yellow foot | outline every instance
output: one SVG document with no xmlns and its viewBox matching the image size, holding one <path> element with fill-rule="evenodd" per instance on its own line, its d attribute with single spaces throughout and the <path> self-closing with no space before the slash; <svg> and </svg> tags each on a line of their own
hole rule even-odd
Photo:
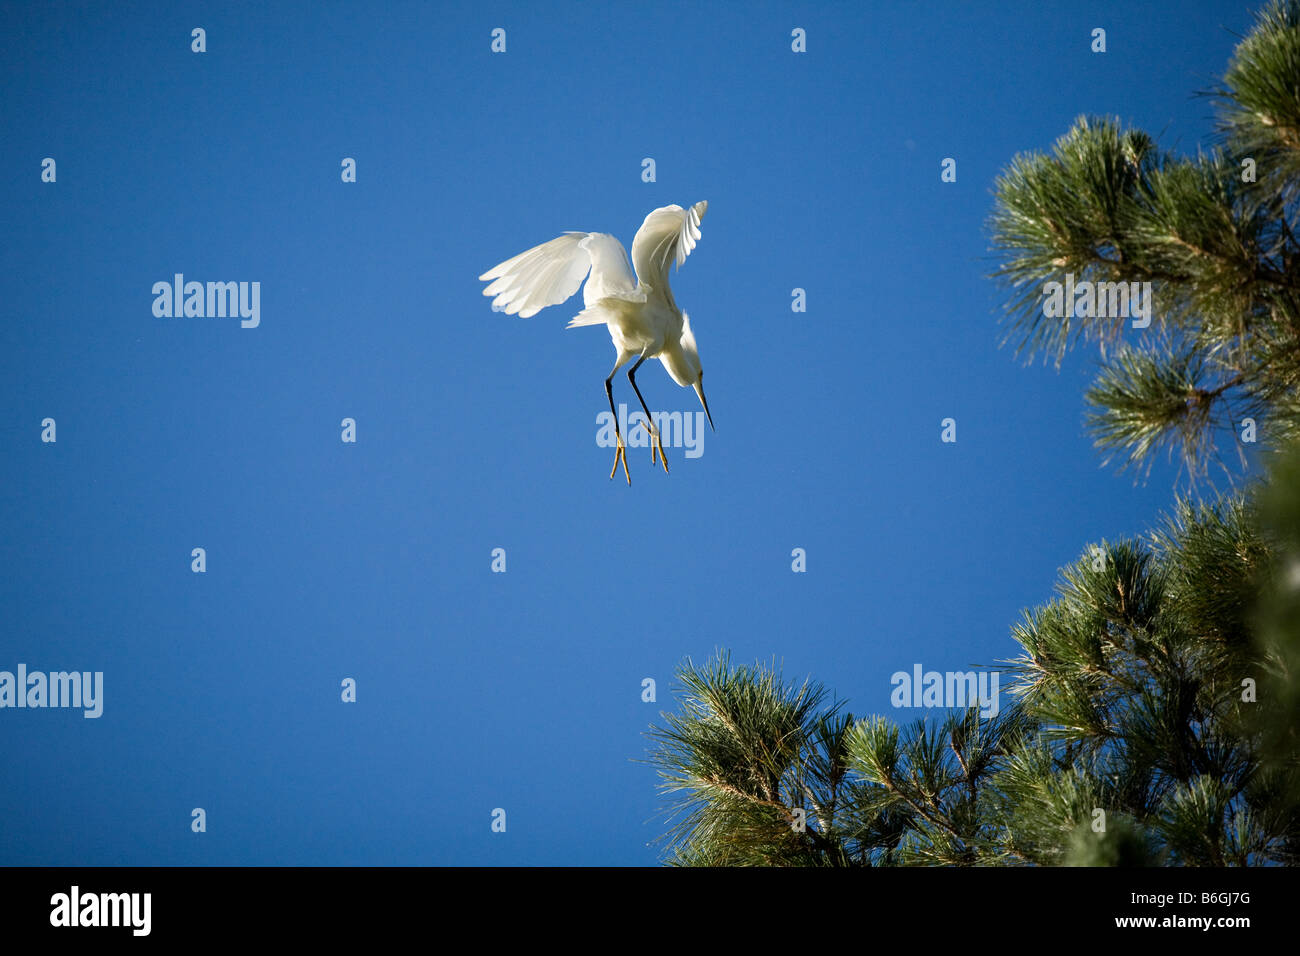
<svg viewBox="0 0 1300 956">
<path fill-rule="evenodd" d="M 628 485 L 630 486 L 630 476 L 628 472 L 625 447 L 620 436 L 619 436 L 617 446 L 616 459 L 609 477 L 612 479 L 617 471 L 621 461 Z"/>
<path fill-rule="evenodd" d="M 652 424 L 646 428 L 652 440 L 652 465 L 661 461 L 666 474 L 670 473 L 669 472 L 666 460 L 666 455 L 663 448 L 660 435 L 660 429 Z"/>
</svg>

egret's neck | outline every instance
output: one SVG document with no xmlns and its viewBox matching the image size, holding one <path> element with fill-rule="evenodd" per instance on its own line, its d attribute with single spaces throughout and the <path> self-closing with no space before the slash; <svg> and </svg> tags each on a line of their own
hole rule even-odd
<svg viewBox="0 0 1300 956">
<path fill-rule="evenodd" d="M 698 370 L 697 363 L 692 361 L 683 349 L 679 340 L 674 339 L 666 342 L 659 356 L 663 365 L 670 375 L 679 386 L 686 387 L 693 385 L 698 377 Z"/>
</svg>

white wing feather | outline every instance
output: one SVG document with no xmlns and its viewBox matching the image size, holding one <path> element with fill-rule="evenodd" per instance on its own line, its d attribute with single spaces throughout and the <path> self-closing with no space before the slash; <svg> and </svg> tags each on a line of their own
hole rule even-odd
<svg viewBox="0 0 1300 956">
<path fill-rule="evenodd" d="M 622 296 L 636 293 L 636 282 L 622 245 L 612 236 L 598 233 L 568 232 L 555 239 L 532 248 L 498 265 L 478 278 L 482 281 L 495 280 L 483 290 L 483 295 L 494 296 L 493 306 L 503 308 L 506 313 L 528 318 L 547 306 L 561 304 L 577 291 L 584 279 L 588 279 L 584 293 L 584 304 L 589 307 L 605 296 Z"/>
<path fill-rule="evenodd" d="M 632 259 L 640 282 L 666 298 L 668 302 L 674 304 L 668 282 L 669 263 L 674 262 L 680 267 L 701 237 L 700 222 L 707 209 L 707 201 L 700 201 L 687 210 L 675 204 L 659 208 L 649 213 L 633 240 Z"/>
</svg>

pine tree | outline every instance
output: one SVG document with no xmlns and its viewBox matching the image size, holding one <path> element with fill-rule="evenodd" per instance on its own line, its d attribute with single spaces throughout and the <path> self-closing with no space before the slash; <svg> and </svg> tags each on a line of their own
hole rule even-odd
<svg viewBox="0 0 1300 956">
<path fill-rule="evenodd" d="M 1290 861 L 1298 820 L 1292 794 L 1298 768 L 1293 757 L 1271 760 L 1264 754 L 1266 730 L 1283 720 L 1286 680 L 1268 666 L 1274 645 L 1261 641 L 1255 621 L 1257 596 L 1275 588 L 1275 547 L 1260 528 L 1253 501 L 1241 495 L 1212 506 L 1183 502 L 1147 540 L 1106 545 L 1101 570 L 1088 555 L 1062 573 L 1056 600 L 1027 614 L 1012 632 L 1025 652 L 1013 663 L 1023 706 L 1039 721 L 1038 733 L 994 784 L 1009 795 L 1007 824 L 1011 843 L 1022 857 L 1040 863 L 1115 862 L 1225 866 Z"/>
<path fill-rule="evenodd" d="M 1091 431 L 1098 446 L 1123 465 L 1148 466 L 1158 450 L 1178 451 L 1192 474 L 1202 473 L 1217 455 L 1216 430 L 1237 433 L 1246 417 L 1257 421 L 1260 442 L 1277 448 L 1300 433 L 1300 246 L 1295 235 L 1300 168 L 1300 1 L 1274 0 L 1236 50 L 1216 97 L 1220 119 L 1218 146 L 1187 159 L 1160 150 L 1150 135 L 1106 118 L 1080 117 L 1048 154 L 1018 155 L 998 180 L 991 230 L 1002 264 L 995 274 L 1011 290 L 1009 339 L 1017 340 L 1022 354 L 1060 360 L 1079 341 L 1099 344 L 1104 367 L 1086 396 Z M 1044 315 L 1044 287 L 1050 283 L 1149 283 L 1153 301 L 1149 328 L 1134 328 L 1121 288 L 1067 317 Z"/>
<path fill-rule="evenodd" d="M 788 685 L 772 667 L 733 667 L 725 653 L 700 668 L 688 662 L 679 670 L 683 710 L 651 730 L 665 791 L 679 795 L 668 855 L 677 865 L 916 865 L 937 864 L 1250 865 L 1300 862 L 1300 690 L 1300 451 L 1278 465 L 1273 485 L 1211 505 L 1182 502 L 1147 538 L 1098 545 L 1062 571 L 1055 600 L 1026 612 L 1012 632 L 1023 653 L 1010 663 L 1017 702 L 985 720 L 976 708 L 900 727 L 880 715 L 856 720 L 818 684 Z"/>
</svg>

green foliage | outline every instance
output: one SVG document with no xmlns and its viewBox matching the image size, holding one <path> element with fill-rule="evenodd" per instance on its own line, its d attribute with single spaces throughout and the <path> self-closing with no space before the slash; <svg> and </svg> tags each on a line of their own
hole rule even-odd
<svg viewBox="0 0 1300 956">
<path fill-rule="evenodd" d="M 1081 823 L 1072 833 L 1069 847 L 1063 863 L 1069 866 L 1135 867 L 1157 865 L 1162 861 L 1158 850 L 1150 841 L 1146 832 L 1127 817 L 1117 816 L 1111 818 L 1103 832 L 1098 833 L 1087 823 Z"/>
<path fill-rule="evenodd" d="M 664 793 L 681 795 L 667 813 L 677 821 L 667 833 L 669 862 L 680 865 L 857 865 L 919 863 L 969 864 L 1005 856 L 998 843 L 1002 829 L 985 803 L 997 797 L 985 784 L 1005 760 L 1010 745 L 1020 740 L 1026 724 L 1017 708 L 984 722 L 975 708 L 932 725 L 922 721 L 901 731 L 879 717 L 857 721 L 830 702 L 819 684 L 787 685 L 773 669 L 732 667 L 725 652 L 700 668 L 687 661 L 679 670 L 682 714 L 665 714 L 665 725 L 651 730 Z"/>
<path fill-rule="evenodd" d="M 1275 571 L 1264 590 L 1257 617 L 1259 650 L 1265 672 L 1258 689 L 1260 706 L 1254 711 L 1251 727 L 1260 737 L 1262 773 L 1257 785 L 1285 815 L 1289 812 L 1292 835 L 1282 851 L 1289 864 L 1300 864 L 1300 839 L 1294 833 L 1295 820 L 1300 816 L 1300 442 L 1295 443 L 1289 452 L 1272 462 L 1274 480 L 1259 496 L 1259 514 L 1276 547 Z M 1285 826 L 1289 821 L 1283 820 L 1276 825 Z"/>
<path fill-rule="evenodd" d="M 681 714 L 666 716 L 666 725 L 653 731 L 665 791 L 682 795 L 669 814 L 678 819 L 671 831 L 676 863 L 684 865 L 847 864 L 844 850 L 828 838 L 835 831 L 840 792 L 846 774 L 844 737 L 851 718 L 836 716 L 836 705 L 824 706 L 826 694 L 820 685 L 787 686 L 771 669 L 732 668 L 725 653 L 699 669 L 688 663 L 678 671 L 683 693 Z M 798 809 L 808 822 L 801 833 L 795 828 Z"/>
<path fill-rule="evenodd" d="M 1295 825 L 1279 809 L 1276 795 L 1259 789 L 1262 725 L 1253 712 L 1262 705 L 1243 701 L 1243 679 L 1265 680 L 1268 662 L 1256 640 L 1253 623 L 1257 594 L 1272 575 L 1273 553 L 1247 501 L 1239 496 L 1214 506 L 1182 502 L 1149 539 L 1108 546 L 1102 571 L 1091 553 L 1063 572 L 1057 601 L 1028 615 L 1013 633 L 1026 652 L 1014 664 L 1025 709 L 1042 720 L 1041 742 L 1064 769 L 1045 775 L 1043 757 L 1015 765 L 1010 786 L 1021 798 L 1017 829 L 1026 835 L 1025 855 L 1041 862 L 1058 862 L 1061 850 L 1053 844 L 1051 822 L 1061 831 L 1078 828 L 1084 804 L 1122 814 L 1171 864 L 1220 865 L 1280 862 Z"/>
<path fill-rule="evenodd" d="M 725 655 L 699 669 L 688 662 L 679 670 L 683 710 L 652 731 L 661 745 L 653 757 L 684 818 L 669 834 L 671 862 L 686 865 L 1248 865 L 1295 862 L 1300 842 L 1300 697 L 1295 682 L 1300 648 L 1300 454 L 1277 465 L 1275 482 L 1254 496 L 1239 495 L 1211 505 L 1181 501 L 1146 538 L 1095 545 L 1060 573 L 1054 600 L 1027 611 L 1011 631 L 1023 653 L 1008 665 L 1014 704 L 985 720 L 975 708 L 901 726 L 879 715 L 854 720 L 816 684 L 788 685 L 772 669 L 732 667 Z M 803 810 L 806 826 L 798 830 L 796 810 Z"/>
<path fill-rule="evenodd" d="M 1225 77 L 1223 124 L 1226 135 L 1239 146 L 1242 155 L 1255 157 L 1260 167 L 1259 191 L 1262 196 L 1275 195 L 1285 204 L 1295 203 L 1300 182 L 1300 93 L 1294 80 L 1300 73 L 1300 4 L 1275 2 L 1260 14 L 1256 28 L 1238 47 Z"/>
<path fill-rule="evenodd" d="M 1238 47 L 1218 94 L 1223 144 L 1211 152 L 1184 159 L 1160 151 L 1150 136 L 1107 118 L 1080 117 L 1048 154 L 1033 152 L 1016 156 L 996 182 L 996 207 L 990 219 L 993 245 L 1003 261 L 994 274 L 1010 289 L 1008 335 L 1030 359 L 1037 354 L 1060 363 L 1066 351 L 1079 341 L 1098 343 L 1103 367 L 1087 395 L 1089 428 L 1098 447 L 1123 464 L 1149 466 L 1156 452 L 1177 453 L 1192 475 L 1203 473 L 1215 456 L 1215 431 L 1233 431 L 1246 416 L 1259 420 L 1261 439 L 1274 448 L 1300 435 L 1300 253 L 1295 234 L 1300 167 L 1300 0 L 1277 1 L 1261 13 L 1255 29 Z M 1135 330 L 1126 316 L 1050 317 L 1043 315 L 1043 289 L 1047 282 L 1064 282 L 1068 273 L 1077 282 L 1150 282 L 1154 299 L 1151 328 Z M 1254 162 L 1253 180 L 1242 163 Z"/>
</svg>

